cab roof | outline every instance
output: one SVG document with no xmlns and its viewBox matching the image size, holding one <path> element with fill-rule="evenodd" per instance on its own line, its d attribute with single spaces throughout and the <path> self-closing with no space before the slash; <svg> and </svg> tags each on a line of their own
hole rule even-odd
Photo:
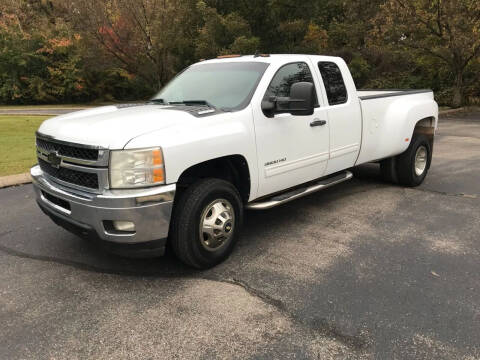
<svg viewBox="0 0 480 360">
<path fill-rule="evenodd" d="M 282 63 L 286 62 L 291 61 L 292 58 L 315 58 L 315 60 L 334 61 L 340 59 L 339 57 L 328 56 L 318 55 L 296 54 L 261 54 L 256 56 L 254 55 L 234 55 L 222 57 L 206 60 L 196 63 L 197 64 L 211 63 L 232 62 L 250 62 L 275 63 Z"/>
</svg>

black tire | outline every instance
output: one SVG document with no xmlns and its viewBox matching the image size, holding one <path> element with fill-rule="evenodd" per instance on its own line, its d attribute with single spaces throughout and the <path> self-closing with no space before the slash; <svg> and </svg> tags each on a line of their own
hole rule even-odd
<svg viewBox="0 0 480 360">
<path fill-rule="evenodd" d="M 385 182 L 393 183 L 394 184 L 398 184 L 398 180 L 396 166 L 396 157 L 392 157 L 382 160 L 380 163 L 380 168 L 382 177 Z"/>
<path fill-rule="evenodd" d="M 225 260 L 231 253 L 236 243 L 243 221 L 243 204 L 240 196 L 236 188 L 230 183 L 226 181 L 218 179 L 203 179 L 189 186 L 180 196 L 175 203 L 172 216 L 172 224 L 169 235 L 169 242 L 172 249 L 178 258 L 187 265 L 200 269 L 204 269 L 209 268 Z M 232 233 L 229 238 L 216 249 L 207 250 L 205 242 L 201 240 L 200 229 L 201 219 L 204 215 L 206 208 L 214 202 L 221 199 L 226 200 L 230 203 L 234 216 L 234 224 L 231 228 Z"/>
<path fill-rule="evenodd" d="M 432 154 L 430 144 L 427 137 L 422 134 L 414 134 L 410 144 L 406 151 L 398 156 L 396 160 L 397 177 L 398 177 L 399 184 L 410 187 L 414 187 L 420 185 L 424 180 L 428 172 L 430 166 Z M 427 150 L 426 162 L 426 166 L 421 174 L 417 174 L 415 170 L 415 159 L 418 149 L 423 146 Z"/>
</svg>

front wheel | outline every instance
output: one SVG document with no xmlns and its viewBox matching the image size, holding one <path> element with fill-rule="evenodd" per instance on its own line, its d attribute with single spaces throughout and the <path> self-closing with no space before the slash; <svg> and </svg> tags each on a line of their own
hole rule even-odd
<svg viewBox="0 0 480 360">
<path fill-rule="evenodd" d="M 414 187 L 419 185 L 424 181 L 430 166 L 432 156 L 430 143 L 425 135 L 421 134 L 414 134 L 414 135 L 410 144 L 406 151 L 398 156 L 396 160 L 397 171 L 397 175 L 399 183 L 405 186 Z"/>
<path fill-rule="evenodd" d="M 205 179 L 192 184 L 180 197 L 174 207 L 172 225 L 169 236 L 169 241 L 177 257 L 186 264 L 199 269 L 209 268 L 225 260 L 234 248 L 243 219 L 243 204 L 239 193 L 231 183 L 218 179 Z"/>
</svg>

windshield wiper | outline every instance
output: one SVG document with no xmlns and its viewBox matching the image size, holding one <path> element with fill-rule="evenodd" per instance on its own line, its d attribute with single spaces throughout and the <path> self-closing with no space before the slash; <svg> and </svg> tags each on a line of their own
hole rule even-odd
<svg viewBox="0 0 480 360">
<path fill-rule="evenodd" d="M 184 100 L 182 101 L 175 101 L 168 103 L 171 104 L 182 104 L 187 106 L 204 105 L 208 106 L 214 109 L 216 109 L 216 107 L 207 101 L 205 100 Z"/>
<path fill-rule="evenodd" d="M 154 98 L 156 99 L 151 99 L 148 101 L 146 102 L 149 103 L 154 103 L 167 104 L 163 99 L 159 98 Z"/>
</svg>

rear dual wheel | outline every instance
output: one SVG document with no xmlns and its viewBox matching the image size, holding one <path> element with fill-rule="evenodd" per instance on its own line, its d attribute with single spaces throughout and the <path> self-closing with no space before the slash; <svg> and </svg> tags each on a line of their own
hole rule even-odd
<svg viewBox="0 0 480 360">
<path fill-rule="evenodd" d="M 414 134 L 410 144 L 406 151 L 398 156 L 383 160 L 380 165 L 382 174 L 385 181 L 396 183 L 410 187 L 414 187 L 420 185 L 424 180 L 428 172 L 430 166 L 432 155 L 431 146 L 427 137 L 422 134 Z"/>
</svg>

